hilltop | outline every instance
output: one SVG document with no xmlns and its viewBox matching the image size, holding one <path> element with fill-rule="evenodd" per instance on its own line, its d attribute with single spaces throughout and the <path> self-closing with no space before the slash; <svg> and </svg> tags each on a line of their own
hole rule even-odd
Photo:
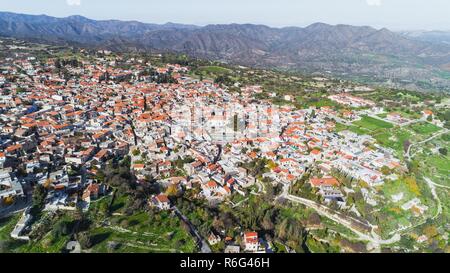
<svg viewBox="0 0 450 273">
<path fill-rule="evenodd" d="M 79 16 L 72 16 L 64 18 L 57 18 L 44 15 L 29 15 L 1 12 L 0 17 L 0 35 L 35 41 L 76 46 L 88 46 L 118 51 L 134 50 L 139 51 L 152 51 L 185 53 L 197 57 L 219 60 L 223 62 L 263 68 L 272 68 L 333 75 L 369 83 L 379 83 L 395 87 L 405 87 L 416 90 L 429 90 L 450 91 L 450 45 L 419 40 L 385 29 L 377 29 L 366 26 L 332 25 L 316 23 L 304 28 L 296 27 L 274 28 L 262 25 L 244 24 L 208 25 L 204 27 L 169 23 L 160 25 L 129 21 L 108 20 L 98 21 Z"/>
</svg>

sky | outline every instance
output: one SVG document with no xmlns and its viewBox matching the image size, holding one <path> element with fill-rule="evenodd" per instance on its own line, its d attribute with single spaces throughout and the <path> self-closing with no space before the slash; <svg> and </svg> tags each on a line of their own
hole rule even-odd
<svg viewBox="0 0 450 273">
<path fill-rule="evenodd" d="M 318 22 L 333 24 L 367 25 L 379 28 L 385 27 L 393 30 L 450 30 L 450 0 L 220 0 L 77 0 L 0 0 L 0 11 L 6 11 L 30 14 L 44 14 L 59 17 L 65 17 L 71 15 L 81 15 L 93 19 L 106 19 L 135 20 L 143 22 L 160 24 L 169 22 L 200 25 L 215 24 L 242 23 L 264 24 L 275 27 L 294 26 L 302 27 Z"/>
</svg>

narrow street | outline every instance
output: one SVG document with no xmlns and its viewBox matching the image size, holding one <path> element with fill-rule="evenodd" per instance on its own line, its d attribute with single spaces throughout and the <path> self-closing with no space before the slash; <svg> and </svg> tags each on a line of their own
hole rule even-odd
<svg viewBox="0 0 450 273">
<path fill-rule="evenodd" d="M 28 207 L 31 206 L 32 202 L 31 196 L 23 200 L 16 201 L 13 205 L 7 207 L 2 209 L 0 209 L 0 218 L 5 218 L 11 216 L 12 214 L 19 213 L 23 211 Z"/>
<path fill-rule="evenodd" d="M 201 253 L 211 253 L 212 251 L 209 246 L 205 239 L 199 234 L 196 228 L 189 220 L 185 215 L 183 215 L 181 211 L 175 206 L 172 207 L 173 210 L 181 220 L 189 226 L 191 235 L 195 238 L 198 245 L 200 249 Z"/>
</svg>

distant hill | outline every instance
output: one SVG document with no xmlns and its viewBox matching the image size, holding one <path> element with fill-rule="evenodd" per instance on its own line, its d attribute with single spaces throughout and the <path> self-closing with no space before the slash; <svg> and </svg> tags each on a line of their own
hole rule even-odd
<svg viewBox="0 0 450 273">
<path fill-rule="evenodd" d="M 262 25 L 240 24 L 197 26 L 168 23 L 162 25 L 141 23 L 136 21 L 120 21 L 114 20 L 98 21 L 79 16 L 72 16 L 65 18 L 57 18 L 44 15 L 28 15 L 0 12 L 0 35 L 42 42 L 96 47 L 114 50 L 152 50 L 181 52 L 199 57 L 213 59 L 250 66 L 298 70 L 308 72 L 328 72 L 335 75 L 395 85 L 401 85 L 416 89 L 435 89 L 450 90 L 450 45 L 430 42 L 426 39 L 417 39 L 403 33 L 394 33 L 385 28 L 380 30 L 365 26 L 331 25 L 316 23 L 304 28 L 297 27 L 273 28 Z"/>
<path fill-rule="evenodd" d="M 400 32 L 400 35 L 401 34 L 409 38 L 410 38 L 427 42 L 430 42 L 440 44 L 450 45 L 450 30 L 448 31 L 408 31 Z"/>
</svg>

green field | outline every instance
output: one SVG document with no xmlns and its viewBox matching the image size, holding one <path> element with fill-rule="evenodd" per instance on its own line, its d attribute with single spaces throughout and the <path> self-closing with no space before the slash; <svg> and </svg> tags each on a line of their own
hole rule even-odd
<svg viewBox="0 0 450 273">
<path fill-rule="evenodd" d="M 348 130 L 349 128 L 349 127 L 341 123 L 336 123 L 334 130 L 337 132 L 342 132 L 340 131 Z"/>
<path fill-rule="evenodd" d="M 379 129 L 387 129 L 395 127 L 392 124 L 379 119 L 374 118 L 367 116 L 363 116 L 361 120 L 353 122 L 355 123 L 352 123 L 360 128 L 365 129 L 372 131 Z"/>
<path fill-rule="evenodd" d="M 381 228 L 382 234 L 388 236 L 389 232 L 396 229 L 400 226 L 409 226 L 410 224 L 414 225 L 433 215 L 437 209 L 436 204 L 430 195 L 430 191 L 423 181 L 412 176 L 410 177 L 402 177 L 395 181 L 390 181 L 383 184 L 380 188 L 380 194 L 385 198 L 381 201 L 383 204 L 381 210 L 375 214 L 378 218 L 380 222 L 379 224 Z M 400 206 L 415 198 L 419 198 L 423 204 L 427 206 L 428 208 L 423 215 L 415 216 L 411 210 L 404 211 Z M 393 195 L 397 195 L 403 193 L 403 198 L 395 203 L 393 199 Z"/>
<path fill-rule="evenodd" d="M 10 238 L 10 233 L 14 228 L 15 224 L 19 221 L 21 214 L 18 214 L 4 218 L 1 218 L 0 221 L 0 241 L 4 241 Z"/>
<path fill-rule="evenodd" d="M 411 139 L 411 134 L 409 131 L 401 129 L 391 129 L 389 130 L 380 130 L 380 131 L 373 134 L 372 136 L 376 139 L 379 144 L 385 147 L 390 148 L 396 151 L 396 156 L 400 158 L 403 158 L 404 152 L 404 142 Z"/>
<path fill-rule="evenodd" d="M 392 124 L 372 117 L 364 116 L 361 120 L 353 122 L 353 126 L 346 126 L 341 124 L 336 126 L 336 131 L 341 131 L 347 129 L 358 134 L 368 134 L 375 138 L 379 144 L 385 147 L 390 148 L 396 151 L 396 156 L 403 159 L 404 151 L 404 144 L 406 141 L 415 142 L 421 141 L 436 132 L 440 131 L 441 128 L 426 122 L 417 123 L 404 127 L 396 127 Z"/>
<path fill-rule="evenodd" d="M 321 107 L 327 106 L 334 107 L 338 108 L 342 106 L 336 102 L 333 101 L 327 98 L 319 98 L 321 99 L 316 102 L 310 102 L 309 101 L 308 106 Z"/>
<path fill-rule="evenodd" d="M 198 72 L 203 73 L 210 74 L 214 74 L 218 75 L 230 73 L 232 71 L 229 69 L 218 66 L 203 66 L 198 68 Z"/>
<path fill-rule="evenodd" d="M 158 212 L 155 219 L 149 217 L 149 213 L 141 212 L 131 216 L 113 217 L 112 221 L 121 224 L 102 227 L 98 227 L 90 230 L 95 242 L 94 247 L 89 251 L 96 252 L 113 252 L 108 247 L 108 242 L 114 242 L 118 244 L 118 248 L 113 251 L 114 252 L 184 252 L 194 252 L 196 248 L 195 243 L 187 231 L 183 229 L 179 219 L 175 216 L 167 212 Z"/>
<path fill-rule="evenodd" d="M 366 116 L 365 115 L 362 119 L 353 123 L 353 126 L 346 127 L 351 131 L 361 135 L 366 134 L 370 135 L 381 145 L 385 147 L 393 149 L 395 152 L 396 157 L 402 159 L 404 155 L 404 143 L 407 141 L 414 141 L 413 133 L 409 130 L 402 128 L 394 127 L 394 125 L 390 123 L 374 118 Z"/>
<path fill-rule="evenodd" d="M 362 135 L 369 134 L 370 136 L 371 131 L 367 129 L 353 125 L 351 126 L 349 126 L 348 129 L 353 132 L 357 134 Z"/>
<path fill-rule="evenodd" d="M 421 169 L 422 174 L 430 178 L 436 183 L 446 186 L 450 186 L 450 156 L 448 155 L 446 156 L 438 154 L 431 154 L 422 152 L 417 154 L 416 155 L 416 160 L 422 164 Z"/>
<path fill-rule="evenodd" d="M 416 187 L 418 182 L 413 179 L 409 178 L 400 178 L 400 179 L 386 183 L 383 184 L 381 189 L 385 197 L 391 202 L 392 195 L 397 195 L 395 194 L 403 193 L 404 194 L 403 199 L 398 203 L 402 204 L 402 202 L 408 201 L 416 197 L 420 197 L 420 190 Z M 416 183 L 413 182 L 415 181 Z"/>
<path fill-rule="evenodd" d="M 441 130 L 441 128 L 435 125 L 429 123 L 423 122 L 419 123 L 418 123 L 410 125 L 411 130 L 412 130 L 417 133 L 420 134 L 426 135 L 434 133 Z"/>
<path fill-rule="evenodd" d="M 59 253 L 66 244 L 68 240 L 68 236 L 63 236 L 55 237 L 50 231 L 44 235 L 42 239 L 36 242 L 28 242 L 15 240 L 10 237 L 11 232 L 22 215 L 23 214 L 19 213 L 14 215 L 7 218 L 0 219 L 0 241 L 7 244 L 8 247 L 7 252 L 24 253 Z M 2 251 L 0 248 L 0 254 Z"/>
<path fill-rule="evenodd" d="M 427 163 L 430 167 L 430 169 L 432 176 L 436 178 L 434 181 L 447 186 L 450 186 L 450 156 L 434 155 L 433 156 L 427 157 Z"/>
<path fill-rule="evenodd" d="M 107 217 L 98 212 L 103 203 L 109 202 L 111 198 L 105 198 L 92 205 L 89 218 L 92 221 L 89 229 L 89 235 L 93 244 L 92 248 L 82 250 L 88 252 L 116 252 L 120 253 L 135 252 L 144 252 L 148 253 L 161 252 L 195 252 L 196 248 L 196 243 L 176 216 L 166 211 L 149 213 L 142 211 L 129 216 L 123 215 L 119 215 Z M 0 252 L 4 251 L 1 247 L 3 245 L 7 246 L 7 252 L 26 253 L 59 253 L 63 250 L 70 239 L 70 235 L 56 235 L 51 229 L 46 231 L 46 234 L 42 238 L 28 242 L 17 241 L 10 238 L 10 233 L 22 214 L 16 214 L 16 215 L 6 218 L 0 220 Z M 51 218 L 50 226 L 55 226 L 56 223 L 63 221 L 69 222 L 73 221 L 73 215 L 70 213 L 65 213 Z M 113 249 L 108 245 L 112 242 L 116 243 L 117 247 Z M 108 221 L 108 225 L 103 224 L 104 219 Z"/>
</svg>

